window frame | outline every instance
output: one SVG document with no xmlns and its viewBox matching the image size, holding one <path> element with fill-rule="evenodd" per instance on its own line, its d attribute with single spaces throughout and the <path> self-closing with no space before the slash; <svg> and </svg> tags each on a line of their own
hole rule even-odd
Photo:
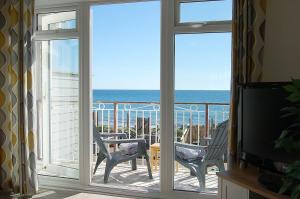
<svg viewBox="0 0 300 199">
<path fill-rule="evenodd" d="M 180 22 L 180 3 L 210 2 L 217 1 L 220 0 L 173 0 L 168 7 L 166 5 L 165 12 L 169 12 L 170 18 L 172 14 L 174 16 L 169 20 L 173 20 L 173 27 L 168 26 L 165 23 L 166 30 L 162 31 L 163 35 L 165 31 L 169 33 L 169 42 L 162 45 L 162 49 L 166 50 L 169 49 L 170 53 L 164 57 L 168 59 L 169 69 L 164 75 L 171 79 L 172 77 L 171 85 L 167 88 L 170 89 L 173 87 L 173 92 L 168 91 L 170 96 L 166 96 L 165 102 L 172 103 L 172 109 L 168 105 L 166 112 L 172 115 L 172 121 L 174 116 L 175 88 L 175 40 L 176 35 L 183 34 L 198 34 L 221 33 L 228 33 L 232 32 L 232 20 L 209 21 L 191 22 Z M 170 156 L 174 157 L 174 159 L 168 159 L 169 162 L 173 162 L 175 159 L 174 155 L 174 120 L 171 124 L 171 119 L 168 119 L 167 124 L 172 127 L 172 132 L 168 135 L 169 139 L 165 138 L 167 140 L 162 140 L 166 146 L 166 153 Z M 170 190 L 172 185 L 174 191 L 179 192 L 174 187 L 174 165 L 172 165 L 171 169 L 164 171 L 169 173 L 166 175 L 168 176 L 172 174 L 172 183 L 168 182 L 167 186 Z M 210 196 L 210 194 L 204 192 L 199 194 L 204 197 Z M 219 197 L 220 193 L 220 189 L 219 188 L 216 196 Z M 164 59 L 163 55 L 160 59 Z M 169 129 L 168 133 L 170 133 L 171 129 Z M 234 1 L 232 0 L 232 5 Z M 165 113 L 165 118 L 167 115 Z"/>
<path fill-rule="evenodd" d="M 37 42 L 42 41 L 58 40 L 69 39 L 77 39 L 79 43 L 79 55 L 78 59 L 79 63 L 79 119 L 79 179 L 75 179 L 83 184 L 87 184 L 87 175 L 84 174 L 88 171 L 86 170 L 87 164 L 86 157 L 83 156 L 85 147 L 84 144 L 84 138 L 83 134 L 84 122 L 84 118 L 87 118 L 87 116 L 83 116 L 83 111 L 85 107 L 86 110 L 85 103 L 89 103 L 84 101 L 83 88 L 85 84 L 83 84 L 83 75 L 88 67 L 83 67 L 84 63 L 83 55 L 86 51 L 81 48 L 86 48 L 86 45 L 83 45 L 83 41 L 82 41 L 84 29 L 81 25 L 83 20 L 82 12 L 83 7 L 78 4 L 73 4 L 72 6 L 66 5 L 58 7 L 51 7 L 43 8 L 41 7 L 35 10 L 35 17 L 39 14 L 56 13 L 61 12 L 76 11 L 76 29 L 68 29 L 46 30 L 38 30 L 38 24 L 37 17 L 34 21 L 35 33 L 34 32 L 33 42 L 35 47 L 37 46 Z M 33 63 L 36 64 L 36 61 Z"/>
<path fill-rule="evenodd" d="M 207 21 L 191 22 L 180 22 L 180 3 L 189 3 L 204 2 L 208 2 L 221 1 L 219 0 L 175 0 L 175 14 L 174 18 L 175 22 L 175 26 L 174 31 L 179 34 L 183 34 L 185 33 L 189 34 L 196 33 L 214 33 L 227 32 L 231 32 L 232 30 L 232 21 L 230 20 Z"/>
<path fill-rule="evenodd" d="M 185 198 L 199 198 L 208 199 L 217 198 L 219 194 L 202 193 L 182 191 L 174 189 L 174 142 L 174 97 L 175 64 L 174 60 L 175 52 L 175 34 L 190 34 L 224 32 L 231 32 L 232 28 L 232 21 L 198 22 L 179 23 L 179 3 L 200 2 L 197 0 L 160 0 L 161 7 L 161 43 L 160 78 L 160 84 L 161 100 L 160 98 L 161 111 L 160 115 L 161 121 L 161 132 L 165 132 L 161 136 L 160 192 L 142 192 L 113 188 L 106 186 L 96 186 L 91 183 L 92 173 L 91 161 L 92 159 L 92 144 L 92 99 L 90 90 L 92 85 L 91 82 L 91 59 L 92 55 L 91 46 L 91 35 L 90 10 L 91 6 L 108 4 L 159 1 L 157 0 L 66 0 L 54 1 L 51 3 L 44 1 L 46 5 L 39 4 L 36 9 L 36 14 L 50 13 L 77 10 L 76 19 L 76 29 L 54 30 L 40 31 L 36 30 L 33 41 L 72 38 L 79 39 L 79 70 L 80 84 L 79 88 L 80 96 L 79 153 L 79 180 L 54 178 L 41 177 L 42 184 L 51 187 L 74 188 L 101 193 L 106 193 L 119 194 L 138 197 L 176 198 L 180 197 Z M 217 1 L 215 0 L 199 0 L 201 1 Z M 37 28 L 37 24 L 33 27 Z M 88 132 L 83 135 L 83 132 Z"/>
<path fill-rule="evenodd" d="M 67 6 L 48 8 L 39 8 L 35 10 L 35 15 L 36 19 L 34 24 L 35 34 L 35 38 L 39 38 L 37 39 L 44 38 L 58 38 L 58 39 L 62 37 L 79 37 L 79 24 L 80 26 L 79 19 L 79 7 L 78 5 L 75 5 L 71 6 Z M 74 29 L 65 29 L 45 30 L 39 30 L 38 27 L 38 15 L 41 14 L 57 13 L 62 12 L 72 12 L 70 11 L 75 11 L 76 13 L 76 28 Z"/>
</svg>

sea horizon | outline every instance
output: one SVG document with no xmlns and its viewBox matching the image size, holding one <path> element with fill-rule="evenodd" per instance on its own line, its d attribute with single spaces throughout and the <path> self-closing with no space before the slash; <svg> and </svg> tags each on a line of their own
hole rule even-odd
<svg viewBox="0 0 300 199">
<path fill-rule="evenodd" d="M 121 90 L 136 91 L 160 91 L 160 89 L 92 89 L 95 90 Z M 231 90 L 221 89 L 217 89 L 215 90 L 209 89 L 210 90 L 202 89 L 195 90 L 191 89 L 193 90 L 181 89 L 177 89 L 174 91 L 229 91 Z"/>
<path fill-rule="evenodd" d="M 93 102 L 102 101 L 111 102 L 115 101 L 124 102 L 160 102 L 160 90 L 153 90 L 129 89 L 131 90 L 125 89 L 93 89 Z M 230 97 L 230 90 L 175 90 L 175 102 L 179 102 L 204 103 L 229 103 Z"/>
</svg>

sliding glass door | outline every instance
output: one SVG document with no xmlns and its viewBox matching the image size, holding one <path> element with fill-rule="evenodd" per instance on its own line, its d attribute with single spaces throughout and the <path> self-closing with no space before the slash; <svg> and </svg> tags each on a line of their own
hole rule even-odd
<svg viewBox="0 0 300 199">
<path fill-rule="evenodd" d="M 111 188 L 126 189 L 140 191 L 159 190 L 160 166 L 160 125 L 160 78 L 160 2 L 156 1 L 140 2 L 91 5 L 92 31 L 92 85 L 91 89 L 93 105 L 93 127 L 97 135 L 102 136 L 109 133 L 109 137 L 102 137 L 101 144 L 95 139 L 89 144 L 93 145 L 92 163 L 93 174 L 92 183 L 98 186 L 107 186 Z M 104 147 L 114 159 L 118 155 L 117 162 L 109 173 L 106 166 L 111 163 L 109 157 L 104 155 Z M 128 139 L 123 144 L 121 138 L 113 135 L 117 133 Z M 138 156 L 133 160 L 122 162 L 122 158 L 130 160 L 130 156 Z M 103 156 L 107 157 L 97 167 L 97 162 Z M 119 140 L 120 144 L 109 144 L 115 140 Z M 104 178 L 109 174 L 106 182 Z"/>
<path fill-rule="evenodd" d="M 173 54 L 175 62 L 174 97 L 174 155 L 175 162 L 174 175 L 174 189 L 177 190 L 201 192 L 207 194 L 216 194 L 218 190 L 218 181 L 216 172 L 220 171 L 224 171 L 227 167 L 226 157 L 227 153 L 227 137 L 228 131 L 219 131 L 220 124 L 229 119 L 231 66 L 231 12 L 232 0 L 216 1 L 179 1 L 175 5 L 175 15 L 177 16 L 173 32 L 174 36 L 175 49 Z"/>
<path fill-rule="evenodd" d="M 78 39 L 64 39 L 62 40 L 55 40 L 41 41 L 37 42 L 38 53 L 38 57 L 41 64 L 40 72 L 41 76 L 40 80 L 38 97 L 39 101 L 39 123 L 42 127 L 39 129 L 40 151 L 40 157 L 42 166 L 40 173 L 65 177 L 78 178 L 79 172 L 79 83 L 78 50 Z"/>
<path fill-rule="evenodd" d="M 176 164 L 174 175 L 174 188 L 187 191 L 202 191 L 212 193 L 216 193 L 218 189 L 218 180 L 216 174 L 219 169 L 212 160 L 204 167 L 207 167 L 202 175 L 205 180 L 202 186 L 200 165 L 205 164 L 206 153 L 218 125 L 229 118 L 230 85 L 231 63 L 231 33 L 204 33 L 202 34 L 178 34 L 175 38 L 175 91 L 174 118 L 175 131 L 174 129 L 174 145 Z M 226 144 L 223 147 L 223 154 L 219 157 L 223 161 L 226 154 Z M 227 136 L 224 136 L 224 142 L 227 142 Z M 217 149 L 213 153 L 217 154 Z"/>
</svg>

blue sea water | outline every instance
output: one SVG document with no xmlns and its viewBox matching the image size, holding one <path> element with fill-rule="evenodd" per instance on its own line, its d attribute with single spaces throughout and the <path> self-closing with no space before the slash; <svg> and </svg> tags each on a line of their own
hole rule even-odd
<svg viewBox="0 0 300 199">
<path fill-rule="evenodd" d="M 111 102 L 115 101 L 122 102 L 160 102 L 160 90 L 93 90 L 93 102 L 100 101 L 107 101 Z M 175 102 L 193 102 L 202 103 L 206 102 L 223 103 L 229 103 L 230 97 L 230 91 L 226 90 L 175 90 Z"/>
</svg>

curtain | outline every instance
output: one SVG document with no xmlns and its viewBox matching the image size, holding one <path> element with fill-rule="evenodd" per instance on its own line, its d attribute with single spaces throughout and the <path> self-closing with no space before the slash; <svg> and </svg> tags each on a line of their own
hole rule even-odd
<svg viewBox="0 0 300 199">
<path fill-rule="evenodd" d="M 37 190 L 36 155 L 36 117 L 36 113 L 34 93 L 34 83 L 32 78 L 33 70 L 32 43 L 34 10 L 34 0 L 1 0 L 0 3 L 0 190 L 23 194 L 34 194 Z"/>
<path fill-rule="evenodd" d="M 263 63 L 265 39 L 266 10 L 267 4 L 267 0 L 233 0 L 233 28 L 232 35 L 233 39 L 232 58 L 231 107 L 230 114 L 229 137 L 229 158 L 228 156 L 229 169 L 235 167 L 238 159 L 237 157 L 238 149 L 238 110 L 240 99 L 238 86 L 241 84 L 246 84 L 252 82 L 259 82 L 263 80 Z"/>
</svg>

